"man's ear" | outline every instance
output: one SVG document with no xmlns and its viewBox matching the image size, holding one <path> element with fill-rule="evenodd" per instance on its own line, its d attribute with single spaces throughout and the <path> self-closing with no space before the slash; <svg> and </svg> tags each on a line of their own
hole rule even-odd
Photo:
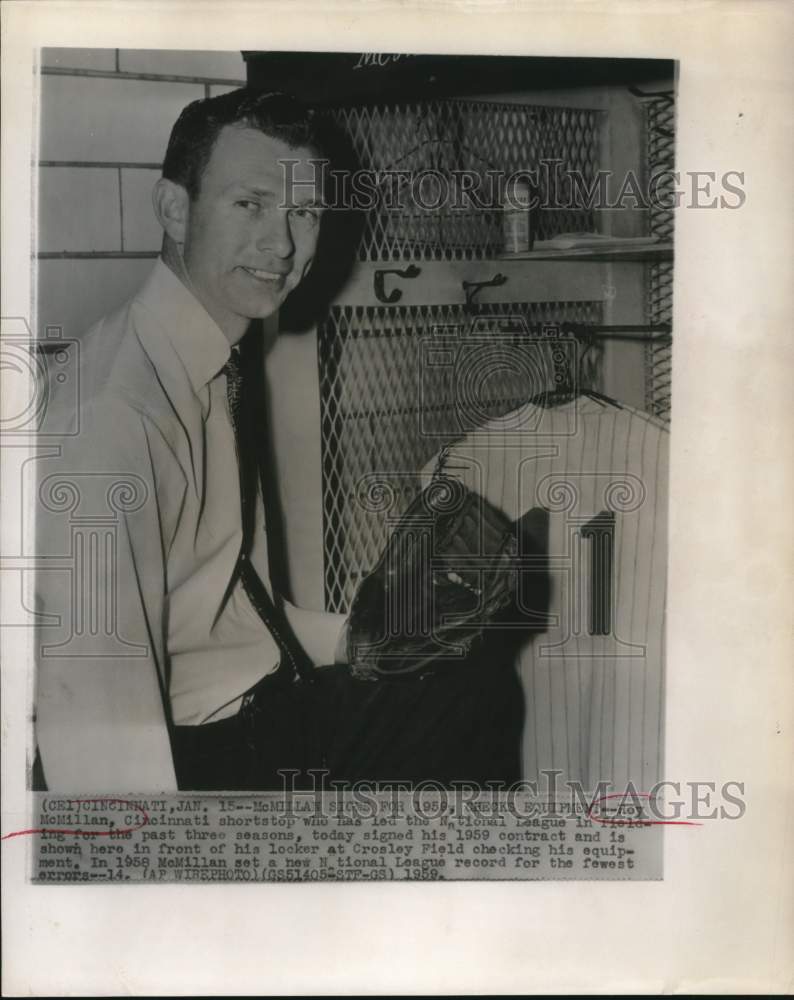
<svg viewBox="0 0 794 1000">
<path fill-rule="evenodd" d="M 183 244 L 185 240 L 189 213 L 189 196 L 187 190 L 179 184 L 162 177 L 156 182 L 153 192 L 153 205 L 156 216 L 165 233 L 178 244 Z"/>
</svg>

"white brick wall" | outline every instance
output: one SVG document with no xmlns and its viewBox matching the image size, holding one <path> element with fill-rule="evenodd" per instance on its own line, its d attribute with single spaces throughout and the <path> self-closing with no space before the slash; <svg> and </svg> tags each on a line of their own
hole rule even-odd
<svg viewBox="0 0 794 1000">
<path fill-rule="evenodd" d="M 39 250 L 47 252 L 80 251 L 121 251 L 121 231 L 119 201 L 119 181 L 118 170 L 110 168 L 81 168 L 43 167 L 40 174 L 39 223 Z"/>
<path fill-rule="evenodd" d="M 233 86 L 223 85 L 211 85 L 209 88 L 209 96 L 215 97 L 232 91 L 235 89 Z"/>
<path fill-rule="evenodd" d="M 48 48 L 42 50 L 41 64 L 50 67 L 58 67 L 91 69 L 100 70 L 116 70 L 117 49 L 56 48 Z"/>
<path fill-rule="evenodd" d="M 53 160 L 161 162 L 172 126 L 183 107 L 190 102 L 205 96 L 203 85 L 131 79 L 120 79 L 56 75 L 42 78 L 40 159 Z"/>
<path fill-rule="evenodd" d="M 153 187 L 160 174 L 159 170 L 145 169 L 122 169 L 121 174 L 122 208 L 123 218 L 123 243 L 125 251 L 158 251 L 161 245 L 162 231 L 155 217 L 152 205 L 152 193 Z"/>
<path fill-rule="evenodd" d="M 38 328 L 41 336 L 48 325 L 62 327 L 65 337 L 80 337 L 100 318 L 122 304 L 133 295 L 153 266 L 154 259 L 102 259 L 47 259 L 39 261 L 38 276 Z"/>
<path fill-rule="evenodd" d="M 240 52 L 207 52 L 164 50 L 130 50 L 120 49 L 119 54 L 119 67 L 120 71 L 153 74 L 188 76 L 236 81 L 245 79 L 245 64 Z"/>
<path fill-rule="evenodd" d="M 38 277 L 38 328 L 42 333 L 47 325 L 62 326 L 66 336 L 77 336 L 134 292 L 152 265 L 162 237 L 151 206 L 151 189 L 157 177 L 172 125 L 182 108 L 192 100 L 234 89 L 229 81 L 245 82 L 245 66 L 240 52 L 211 52 L 49 48 L 42 51 L 38 253 L 62 255 L 57 259 L 40 259 Z M 131 256 L 148 253 L 152 259 Z"/>
</svg>

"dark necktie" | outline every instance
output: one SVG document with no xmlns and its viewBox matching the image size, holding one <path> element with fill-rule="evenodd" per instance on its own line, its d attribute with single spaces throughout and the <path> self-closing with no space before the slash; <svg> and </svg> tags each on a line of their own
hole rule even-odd
<svg viewBox="0 0 794 1000">
<path fill-rule="evenodd" d="M 255 434 L 264 432 L 264 427 L 257 428 L 252 418 L 251 395 L 254 386 L 248 386 L 239 348 L 235 347 L 222 371 L 226 375 L 228 404 L 236 441 L 240 484 L 242 525 L 242 543 L 234 578 L 239 577 L 245 590 L 255 609 L 277 643 L 281 656 L 280 670 L 287 669 L 294 679 L 311 680 L 313 668 L 298 642 L 283 612 L 275 603 L 250 560 L 255 532 L 257 490 L 260 471 L 259 452 Z"/>
</svg>

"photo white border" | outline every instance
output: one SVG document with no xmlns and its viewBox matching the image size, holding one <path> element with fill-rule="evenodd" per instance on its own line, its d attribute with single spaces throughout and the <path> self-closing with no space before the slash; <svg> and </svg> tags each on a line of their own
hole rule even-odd
<svg viewBox="0 0 794 1000">
<path fill-rule="evenodd" d="M 33 60 L 41 46 L 215 49 L 279 49 L 675 58 L 680 61 L 677 168 L 686 170 L 744 171 L 747 201 L 740 210 L 677 212 L 665 776 L 673 780 L 744 780 L 748 810 L 742 819 L 667 830 L 664 882 L 399 885 L 43 887 L 26 884 L 25 837 L 3 842 L 3 981 L 5 995 L 184 994 L 658 992 L 787 992 L 792 977 L 792 754 L 791 619 L 792 483 L 790 446 L 792 197 L 791 60 L 792 6 L 783 0 L 732 2 L 365 3 L 247 2 L 18 2 L 3 4 L 2 317 L 31 314 Z M 3 834 L 26 824 L 24 777 L 25 718 L 29 708 L 31 643 L 24 630 L 3 630 Z"/>
</svg>

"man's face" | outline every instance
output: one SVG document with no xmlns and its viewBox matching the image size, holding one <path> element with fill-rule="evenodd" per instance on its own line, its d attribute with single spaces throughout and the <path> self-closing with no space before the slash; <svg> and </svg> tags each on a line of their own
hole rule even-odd
<svg viewBox="0 0 794 1000">
<path fill-rule="evenodd" d="M 267 317 L 276 311 L 309 270 L 317 247 L 321 212 L 318 168 L 316 185 L 311 151 L 291 148 L 282 141 L 249 128 L 226 126 L 221 130 L 201 178 L 198 198 L 189 204 L 184 250 L 185 265 L 196 295 L 231 340 L 239 339 L 251 319 Z M 292 160 L 295 166 L 282 168 L 282 160 Z M 285 177 L 294 181 L 285 185 Z"/>
</svg>

